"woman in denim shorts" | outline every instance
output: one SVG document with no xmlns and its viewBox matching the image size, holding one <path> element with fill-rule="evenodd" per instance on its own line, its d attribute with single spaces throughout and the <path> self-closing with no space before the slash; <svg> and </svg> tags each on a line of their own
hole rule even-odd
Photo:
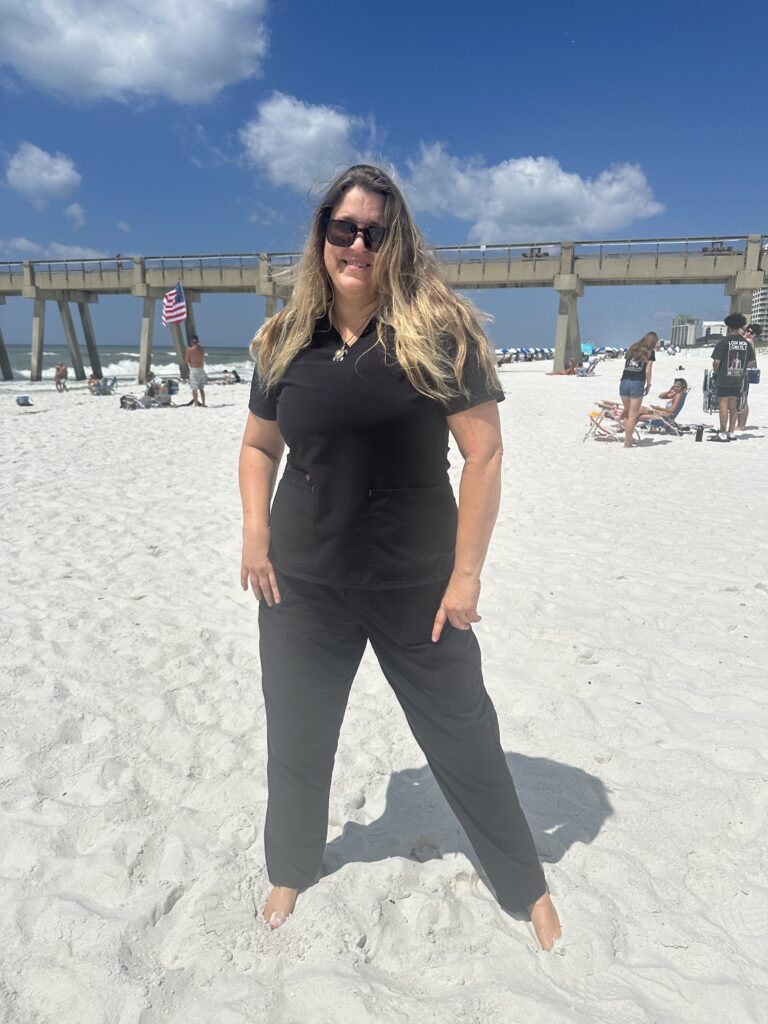
<svg viewBox="0 0 768 1024">
<path fill-rule="evenodd" d="M 631 346 L 627 353 L 619 391 L 624 408 L 623 420 L 625 431 L 624 448 L 632 447 L 633 434 L 640 414 L 643 396 L 650 391 L 652 372 L 652 365 L 655 360 L 655 348 L 659 338 L 655 332 L 648 332 L 638 341 Z"/>
</svg>

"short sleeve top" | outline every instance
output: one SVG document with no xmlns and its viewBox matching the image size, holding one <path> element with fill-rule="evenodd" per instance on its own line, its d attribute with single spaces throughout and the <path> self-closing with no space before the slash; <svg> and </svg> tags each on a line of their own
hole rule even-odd
<svg viewBox="0 0 768 1024">
<path fill-rule="evenodd" d="M 632 359 L 625 359 L 625 366 L 621 380 L 634 380 L 644 382 L 647 362 L 655 362 L 655 353 L 652 351 L 650 355 L 650 359 L 647 361 Z"/>
<path fill-rule="evenodd" d="M 270 515 L 270 558 L 278 571 L 304 579 L 350 587 L 378 589 L 417 585 L 447 578 L 453 569 L 458 511 L 449 480 L 447 417 L 487 401 L 503 401 L 503 391 L 487 384 L 475 353 L 469 352 L 463 380 L 467 392 L 446 405 L 415 391 L 395 357 L 392 338 L 383 345 L 377 341 L 376 321 L 372 321 L 342 359 L 333 360 L 342 345 L 340 336 L 327 320 L 318 321 L 310 345 L 300 351 L 276 386 L 265 392 L 254 374 L 249 407 L 254 416 L 276 421 L 288 448 L 287 464 L 275 494 Z"/>
<path fill-rule="evenodd" d="M 741 388 L 745 378 L 748 364 L 756 360 L 754 347 L 750 341 L 738 334 L 725 336 L 718 342 L 712 352 L 711 359 L 720 361 L 717 373 L 718 387 Z"/>
</svg>

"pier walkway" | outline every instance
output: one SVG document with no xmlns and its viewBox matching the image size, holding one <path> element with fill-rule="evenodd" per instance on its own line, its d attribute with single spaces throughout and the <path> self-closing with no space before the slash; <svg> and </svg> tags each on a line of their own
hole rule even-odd
<svg viewBox="0 0 768 1024">
<path fill-rule="evenodd" d="M 555 332 L 555 368 L 563 369 L 571 356 L 581 357 L 577 303 L 587 286 L 721 284 L 730 298 L 730 312 L 750 313 L 752 291 L 765 286 L 768 260 L 768 234 L 748 236 L 611 240 L 443 247 L 433 249 L 446 284 L 461 290 L 534 287 L 554 289 L 560 297 Z M 58 304 L 76 378 L 86 377 L 70 303 L 76 303 L 90 363 L 96 375 L 101 375 L 101 365 L 89 307 L 103 295 L 127 294 L 141 300 L 139 381 L 147 381 L 150 368 L 156 302 L 181 280 L 188 304 L 187 335 L 195 332 L 194 305 L 207 293 L 251 293 L 265 296 L 267 318 L 275 313 L 278 301 L 290 296 L 299 253 L 255 253 L 146 257 L 115 257 L 110 259 L 0 262 L 0 306 L 11 296 L 32 300 L 31 380 L 41 380 L 46 308 L 48 300 Z M 186 374 L 185 349 L 179 324 L 170 327 L 181 374 Z M 11 368 L 0 327 L 0 371 L 5 379 L 11 379 Z"/>
</svg>

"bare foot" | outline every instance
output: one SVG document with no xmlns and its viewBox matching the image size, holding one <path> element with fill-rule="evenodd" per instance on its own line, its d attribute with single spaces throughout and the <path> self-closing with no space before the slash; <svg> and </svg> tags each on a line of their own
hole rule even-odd
<svg viewBox="0 0 768 1024">
<path fill-rule="evenodd" d="M 298 889 L 276 886 L 271 891 L 266 904 L 262 913 L 263 918 L 270 928 L 277 929 L 283 924 L 293 911 L 298 895 Z"/>
<path fill-rule="evenodd" d="M 544 893 L 535 903 L 527 907 L 536 936 L 543 950 L 551 951 L 557 939 L 561 938 L 561 927 L 557 912 L 548 893 Z"/>
</svg>

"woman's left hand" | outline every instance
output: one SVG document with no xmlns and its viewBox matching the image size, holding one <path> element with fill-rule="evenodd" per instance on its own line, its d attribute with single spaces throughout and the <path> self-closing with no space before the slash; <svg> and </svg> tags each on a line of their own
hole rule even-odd
<svg viewBox="0 0 768 1024">
<path fill-rule="evenodd" d="M 450 622 L 455 629 L 465 630 L 469 629 L 471 624 L 482 620 L 477 610 L 481 587 L 480 580 L 475 578 L 460 577 L 454 574 L 450 579 L 434 621 L 431 637 L 432 642 L 438 642 L 446 621 Z"/>
</svg>

